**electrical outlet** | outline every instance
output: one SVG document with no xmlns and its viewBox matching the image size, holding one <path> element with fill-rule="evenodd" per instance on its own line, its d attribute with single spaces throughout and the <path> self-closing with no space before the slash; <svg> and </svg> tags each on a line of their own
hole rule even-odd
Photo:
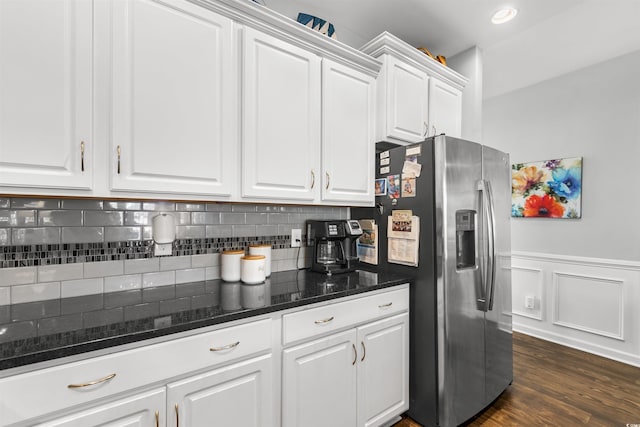
<svg viewBox="0 0 640 427">
<path fill-rule="evenodd" d="M 300 247 L 301 245 L 301 229 L 292 229 L 291 232 L 291 241 L 290 246 L 293 247 Z"/>
<path fill-rule="evenodd" d="M 535 297 L 531 296 L 526 296 L 525 299 L 525 308 L 530 309 L 534 309 L 535 307 Z"/>
</svg>

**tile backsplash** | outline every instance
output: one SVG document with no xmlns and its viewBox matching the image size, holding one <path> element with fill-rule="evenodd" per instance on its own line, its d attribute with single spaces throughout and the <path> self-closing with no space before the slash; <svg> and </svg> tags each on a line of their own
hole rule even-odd
<svg viewBox="0 0 640 427">
<path fill-rule="evenodd" d="M 226 249 L 246 248 L 251 244 L 272 244 L 272 271 L 285 271 L 309 266 L 306 248 L 289 248 L 291 228 L 301 228 L 304 236 L 306 219 L 348 218 L 348 208 L 287 205 L 212 203 L 184 203 L 159 201 L 9 198 L 0 198 L 0 305 L 119 291 L 194 282 L 219 278 L 219 253 Z M 161 212 L 175 216 L 176 234 L 172 257 L 153 257 L 152 218 Z"/>
</svg>

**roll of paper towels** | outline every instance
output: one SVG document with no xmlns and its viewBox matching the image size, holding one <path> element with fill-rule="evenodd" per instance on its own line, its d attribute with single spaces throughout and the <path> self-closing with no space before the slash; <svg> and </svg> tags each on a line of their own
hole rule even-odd
<svg viewBox="0 0 640 427">
<path fill-rule="evenodd" d="M 152 228 L 153 240 L 158 244 L 163 244 L 172 243 L 175 239 L 175 220 L 173 216 L 169 214 L 163 213 L 153 217 L 152 224 L 153 230 Z"/>
</svg>

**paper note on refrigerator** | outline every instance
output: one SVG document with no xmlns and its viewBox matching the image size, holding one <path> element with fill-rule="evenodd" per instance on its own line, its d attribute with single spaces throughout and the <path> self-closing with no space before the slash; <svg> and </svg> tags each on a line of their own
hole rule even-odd
<svg viewBox="0 0 640 427">
<path fill-rule="evenodd" d="M 357 255 L 360 261 L 371 264 L 378 265 L 378 226 L 373 219 L 368 220 L 364 219 L 359 221 L 363 233 L 358 239 L 356 243 L 357 251 Z"/>
<path fill-rule="evenodd" d="M 395 215 L 396 211 L 394 211 L 394 216 L 388 217 L 388 228 L 387 232 L 388 240 L 388 262 L 411 266 L 418 266 L 419 260 L 419 247 L 420 225 L 419 217 L 414 215 L 408 217 L 405 215 Z"/>
</svg>

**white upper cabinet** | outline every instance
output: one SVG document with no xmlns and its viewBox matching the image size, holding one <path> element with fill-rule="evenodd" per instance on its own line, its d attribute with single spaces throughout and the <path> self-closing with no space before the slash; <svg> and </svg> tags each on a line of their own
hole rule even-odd
<svg viewBox="0 0 640 427">
<path fill-rule="evenodd" d="M 22 189 L 62 189 L 91 190 L 93 183 L 92 71 L 93 49 L 92 22 L 93 2 L 78 0 L 43 1 L 31 0 L 1 0 L 0 5 L 0 193 L 7 191 L 15 193 Z"/>
<path fill-rule="evenodd" d="M 390 56 L 383 69 L 384 83 L 381 95 L 385 101 L 379 106 L 381 110 L 378 140 L 386 140 L 388 137 L 410 142 L 420 142 L 427 136 L 429 115 L 428 104 L 429 78 L 426 72 Z"/>
<path fill-rule="evenodd" d="M 374 152 L 375 103 L 374 99 L 375 79 L 371 76 L 324 58 L 322 73 L 322 201 L 358 203 L 373 203 L 374 156 L 370 154 Z"/>
<path fill-rule="evenodd" d="M 152 0 L 118 1 L 112 2 L 112 83 L 110 136 L 111 190 L 220 196 L 231 196 L 236 188 L 238 157 L 237 99 L 238 94 L 231 20 L 187 1 L 176 0 L 169 3 Z"/>
<path fill-rule="evenodd" d="M 442 133 L 457 137 L 461 136 L 462 92 L 468 80 L 460 74 L 436 61 L 417 49 L 387 32 L 383 32 L 360 49 L 383 62 L 382 72 L 378 75 L 378 91 L 377 104 L 378 112 L 377 141 L 384 140 L 399 143 L 412 143 L 421 141 L 427 137 Z"/>
<path fill-rule="evenodd" d="M 242 127 L 242 196 L 252 198 L 292 199 L 309 202 L 314 200 L 321 184 L 320 168 L 321 78 L 321 58 L 313 53 L 272 36 L 247 27 L 244 32 Z"/>
<path fill-rule="evenodd" d="M 447 135 L 460 138 L 462 130 L 461 115 L 462 117 L 462 91 L 436 78 L 431 78 L 429 88 L 429 103 L 430 119 L 432 134 L 439 134 L 444 133 Z"/>
</svg>

